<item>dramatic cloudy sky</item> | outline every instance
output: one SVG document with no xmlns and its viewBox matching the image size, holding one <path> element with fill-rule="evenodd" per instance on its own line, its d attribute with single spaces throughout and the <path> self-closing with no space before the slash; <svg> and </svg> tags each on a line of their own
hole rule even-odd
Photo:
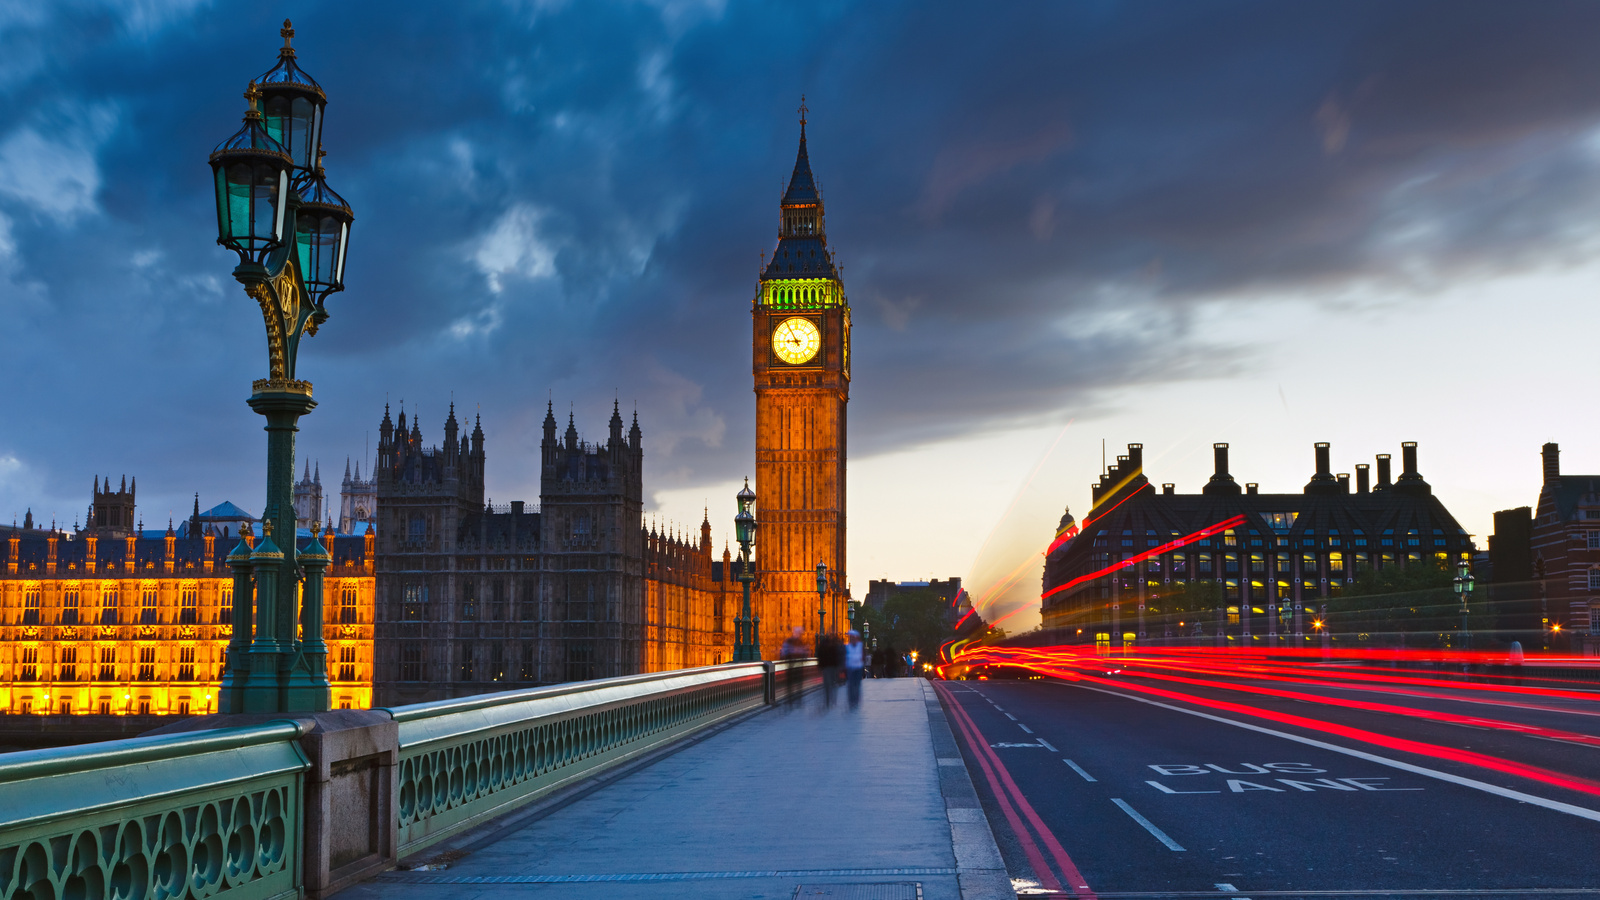
<svg viewBox="0 0 1600 900">
<path fill-rule="evenodd" d="M 192 0 L 0 2 L 0 511 L 72 522 L 86 510 L 93 475 L 137 475 L 147 524 L 228 498 L 259 512 L 263 433 L 242 400 L 266 364 L 260 316 L 228 276 L 232 258 L 216 246 L 206 153 L 237 126 L 245 82 L 274 64 L 279 19 L 294 17 L 301 62 L 330 92 L 325 140 L 330 181 L 357 209 L 346 290 L 299 363 L 322 405 L 304 424 L 301 447 L 332 483 L 370 448 L 385 401 L 422 415 L 425 439 L 437 440 L 448 402 L 484 418 L 493 499 L 537 498 L 536 435 L 547 397 L 589 437 L 602 435 L 613 397 L 641 414 L 652 516 L 692 526 L 708 502 L 720 535 L 753 454 L 748 311 L 760 252 L 774 245 L 778 195 L 793 161 L 799 95 L 809 99 L 811 152 L 855 318 L 849 573 L 859 597 L 869 578 L 967 577 L 999 614 L 1037 596 L 1038 553 L 1065 504 L 1081 514 L 1107 445 L 1143 441 L 1150 477 L 1193 491 L 1209 471 L 1211 441 L 1230 441 L 1236 474 L 1269 490 L 1297 490 L 1312 469 L 1311 442 L 1332 440 L 1337 471 L 1418 439 L 1425 476 L 1472 533 L 1487 534 L 1492 510 L 1534 501 L 1540 442 L 1561 440 L 1569 470 L 1600 471 L 1594 424 L 1595 298 L 1600 292 L 1600 7 L 1591 2 L 1159 3 L 695 2 L 209 3 Z"/>
</svg>

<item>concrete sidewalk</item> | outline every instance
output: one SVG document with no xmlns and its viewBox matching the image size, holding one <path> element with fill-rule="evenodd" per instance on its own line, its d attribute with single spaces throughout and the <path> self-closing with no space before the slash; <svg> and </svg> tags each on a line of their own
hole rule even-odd
<svg viewBox="0 0 1600 900">
<path fill-rule="evenodd" d="M 573 800 L 548 803 L 546 811 L 495 822 L 432 849 L 410 863 L 446 859 L 448 868 L 390 872 L 337 894 L 339 900 L 539 897 L 570 898 L 783 898 L 828 896 L 861 900 L 998 900 L 1015 896 L 937 699 L 926 680 L 867 680 L 862 707 L 853 714 L 842 702 L 825 711 L 816 691 L 797 709 L 772 708 L 748 717 Z"/>
</svg>

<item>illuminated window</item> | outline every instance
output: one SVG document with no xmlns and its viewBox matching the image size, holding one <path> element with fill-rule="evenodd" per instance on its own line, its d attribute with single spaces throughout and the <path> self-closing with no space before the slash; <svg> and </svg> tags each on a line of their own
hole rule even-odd
<svg viewBox="0 0 1600 900">
<path fill-rule="evenodd" d="M 195 680 L 195 649 L 192 645 L 179 648 L 179 664 L 177 680 L 183 682 L 191 682 Z"/>
<path fill-rule="evenodd" d="M 1309 575 L 1314 575 L 1318 572 L 1317 558 L 1315 554 L 1307 553 L 1301 554 L 1301 568 L 1302 574 Z"/>
<path fill-rule="evenodd" d="M 41 607 L 41 598 L 39 586 L 35 585 L 25 588 L 24 594 L 24 608 L 22 624 L 27 625 L 40 625 Z"/>
<path fill-rule="evenodd" d="M 343 624 L 356 624 L 358 620 L 358 612 L 357 608 L 358 592 L 356 586 L 346 585 L 341 588 L 340 603 L 340 617 L 339 621 Z"/>
<path fill-rule="evenodd" d="M 1279 533 L 1285 533 L 1291 529 L 1298 515 L 1296 512 L 1280 512 L 1278 513 L 1264 513 L 1263 517 L 1272 530 Z"/>
<path fill-rule="evenodd" d="M 1239 561 L 1237 553 L 1229 553 L 1225 555 L 1225 568 L 1226 574 L 1238 574 L 1239 570 Z"/>
<path fill-rule="evenodd" d="M 1281 600 L 1287 599 L 1291 596 L 1292 590 L 1291 582 L 1284 580 L 1278 580 L 1276 583 L 1276 599 Z"/>
<path fill-rule="evenodd" d="M 180 601 L 179 624 L 198 624 L 198 587 L 192 584 L 186 584 L 181 588 Z"/>
<path fill-rule="evenodd" d="M 1231 601 L 1238 601 L 1240 596 L 1239 591 L 1239 581 L 1236 579 L 1229 579 L 1225 581 L 1226 598 Z"/>
<path fill-rule="evenodd" d="M 149 698 L 141 698 L 138 703 L 138 715 L 151 715 L 151 704 Z"/>
<path fill-rule="evenodd" d="M 59 671 L 58 680 L 66 682 L 72 682 L 77 680 L 77 647 L 64 647 L 60 648 L 58 661 L 59 665 Z"/>
<path fill-rule="evenodd" d="M 80 592 L 78 586 L 73 585 L 66 588 L 63 593 L 62 605 L 61 624 L 66 625 L 75 625 L 79 623 Z"/>
<path fill-rule="evenodd" d="M 1252 553 L 1250 556 L 1250 571 L 1252 575 L 1259 575 L 1266 573 L 1266 566 L 1264 554 L 1259 553 Z"/>
<path fill-rule="evenodd" d="M 421 620 L 426 618 L 427 586 L 423 584 L 406 584 L 404 588 L 404 618 L 408 620 Z"/>
<path fill-rule="evenodd" d="M 154 588 L 144 588 L 142 596 L 140 619 L 140 624 L 150 625 L 158 624 L 158 594 Z"/>
<path fill-rule="evenodd" d="M 120 595 L 117 586 L 113 583 L 108 583 L 102 587 L 101 598 L 100 625 L 114 625 L 119 624 L 119 617 L 118 610 L 120 602 Z"/>
<path fill-rule="evenodd" d="M 25 682 L 38 682 L 38 650 L 35 646 L 21 649 L 20 670 L 17 680 Z"/>
<path fill-rule="evenodd" d="M 151 646 L 138 647 L 139 664 L 138 669 L 138 680 L 147 682 L 155 680 L 156 647 Z"/>
<path fill-rule="evenodd" d="M 99 654 L 99 671 L 97 681 L 117 681 L 115 664 L 116 660 L 116 652 L 114 647 L 102 647 Z"/>
<path fill-rule="evenodd" d="M 341 646 L 339 650 L 339 659 L 338 680 L 346 682 L 356 681 L 356 675 L 357 648 L 353 646 Z"/>
<path fill-rule="evenodd" d="M 1227 609 L 1227 620 L 1230 625 L 1237 625 L 1240 621 L 1240 608 L 1237 606 L 1229 606 Z"/>
<path fill-rule="evenodd" d="M 1225 547 L 1236 547 L 1238 544 L 1238 539 L 1233 529 L 1228 529 L 1224 534 L 1223 542 Z"/>
<path fill-rule="evenodd" d="M 233 588 L 229 585 L 223 587 L 220 595 L 218 615 L 218 624 L 231 625 L 233 616 Z"/>
<path fill-rule="evenodd" d="M 1343 553 L 1339 552 L 1331 552 L 1329 555 L 1329 566 L 1330 576 L 1339 576 L 1343 575 L 1345 570 L 1344 557 Z"/>
</svg>

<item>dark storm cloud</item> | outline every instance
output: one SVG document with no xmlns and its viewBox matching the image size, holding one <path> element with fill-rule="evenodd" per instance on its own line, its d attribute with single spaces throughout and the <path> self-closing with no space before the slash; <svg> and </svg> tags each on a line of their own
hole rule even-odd
<svg viewBox="0 0 1600 900">
<path fill-rule="evenodd" d="M 794 107 L 803 91 L 811 108 L 811 158 L 829 202 L 829 230 L 856 313 L 852 446 L 857 455 L 1044 416 L 1093 413 L 1109 389 L 1248 368 L 1250 348 L 1205 345 L 1187 324 L 1209 298 L 1384 282 L 1410 290 L 1571 258 L 1591 247 L 1595 221 L 1600 8 L 1590 4 L 964 4 L 528 3 L 243 6 L 148 2 L 0 6 L 0 350 L 8 390 L 0 405 L 0 501 L 69 519 L 84 507 L 92 474 L 139 474 L 147 523 L 188 510 L 188 490 L 257 507 L 260 435 L 241 398 L 264 364 L 261 326 L 213 242 L 206 152 L 236 126 L 244 81 L 272 65 L 279 15 L 294 16 L 301 63 L 328 88 L 329 179 L 357 208 L 346 293 L 332 299 L 333 318 L 301 355 L 322 405 L 305 423 L 300 447 L 336 481 L 344 455 L 361 456 L 386 400 L 422 414 L 426 439 L 436 440 L 447 402 L 487 418 L 492 490 L 506 499 L 537 493 L 531 455 L 547 395 L 599 436 L 613 396 L 640 409 L 655 488 L 736 477 L 749 467 L 748 304 L 795 148 Z"/>
</svg>

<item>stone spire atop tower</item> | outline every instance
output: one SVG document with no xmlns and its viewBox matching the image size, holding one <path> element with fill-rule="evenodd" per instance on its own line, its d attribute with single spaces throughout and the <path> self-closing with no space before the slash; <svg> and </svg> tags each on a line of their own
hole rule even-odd
<svg viewBox="0 0 1600 900">
<path fill-rule="evenodd" d="M 575 427 L 575 418 L 573 413 L 569 411 L 569 426 L 565 433 L 564 438 L 566 444 L 569 450 L 576 448 L 578 440 L 578 434 Z"/>
<path fill-rule="evenodd" d="M 823 200 L 810 167 L 806 133 L 806 115 L 808 111 L 803 98 L 800 109 L 801 127 L 796 159 L 790 182 L 780 202 L 780 241 L 762 275 L 763 280 L 782 279 L 836 279 L 840 277 L 826 246 L 824 209 Z"/>
<path fill-rule="evenodd" d="M 619 401 L 614 398 L 614 405 L 613 414 L 609 423 L 609 434 L 611 446 L 616 447 L 621 444 L 623 435 L 623 421 L 620 415 L 620 408 Z"/>
</svg>

